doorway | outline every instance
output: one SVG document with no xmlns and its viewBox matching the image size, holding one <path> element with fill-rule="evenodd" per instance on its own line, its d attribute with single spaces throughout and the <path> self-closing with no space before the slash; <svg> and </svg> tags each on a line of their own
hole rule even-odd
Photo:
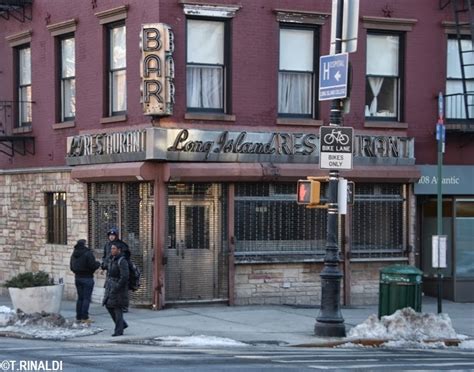
<svg viewBox="0 0 474 372">
<path fill-rule="evenodd" d="M 176 189 L 169 187 L 168 212 L 168 236 L 166 278 L 166 303 L 193 302 L 205 302 L 219 300 L 222 295 L 222 282 L 226 274 L 225 256 L 222 241 L 222 209 L 219 196 L 220 188 L 213 187 L 211 183 L 198 187 L 180 186 Z"/>
</svg>

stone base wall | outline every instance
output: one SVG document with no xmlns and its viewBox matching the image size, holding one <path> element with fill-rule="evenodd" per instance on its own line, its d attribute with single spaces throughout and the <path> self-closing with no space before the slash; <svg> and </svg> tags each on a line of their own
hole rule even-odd
<svg viewBox="0 0 474 372">
<path fill-rule="evenodd" d="M 304 305 L 320 305 L 321 283 L 319 275 L 322 268 L 322 263 L 286 263 L 284 264 L 265 264 L 237 265 L 235 273 L 235 305 L 242 305 L 267 304 Z"/>
<path fill-rule="evenodd" d="M 87 239 L 88 225 L 87 190 L 85 184 L 72 180 L 68 171 L 55 171 L 48 170 L 28 173 L 22 172 L 0 173 L 0 285 L 16 274 L 28 271 L 44 271 L 50 274 L 56 281 L 62 278 L 65 284 L 65 298 L 70 299 L 76 298 L 76 292 L 73 275 L 69 268 L 69 263 L 73 248 L 78 239 Z M 67 245 L 46 244 L 46 238 L 47 218 L 45 196 L 45 192 L 67 192 Z M 4 296 L 8 293 L 7 289 L 0 287 L 0 291 Z"/>
<path fill-rule="evenodd" d="M 406 263 L 406 261 L 400 262 L 351 262 L 350 266 L 351 274 L 351 305 L 371 305 L 378 304 L 379 300 L 379 286 L 380 270 L 387 266 L 399 263 Z"/>
<path fill-rule="evenodd" d="M 284 263 L 280 264 L 255 264 L 237 265 L 235 273 L 235 305 L 273 304 L 280 305 L 304 305 L 319 306 L 321 299 L 321 286 L 320 273 L 323 267 L 323 263 Z M 350 266 L 351 274 L 351 305 L 371 305 L 378 304 L 380 270 L 385 267 L 399 262 L 351 262 Z M 343 304 L 343 284 L 341 280 L 341 304 Z"/>
</svg>

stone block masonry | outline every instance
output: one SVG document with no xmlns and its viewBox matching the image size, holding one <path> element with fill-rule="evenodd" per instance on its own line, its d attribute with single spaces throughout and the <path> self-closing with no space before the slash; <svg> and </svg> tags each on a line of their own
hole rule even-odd
<svg viewBox="0 0 474 372">
<path fill-rule="evenodd" d="M 0 284 L 19 273 L 29 271 L 44 271 L 50 274 L 56 281 L 62 278 L 65 284 L 65 298 L 74 299 L 76 295 L 74 283 L 74 277 L 69 268 L 69 263 L 74 244 L 79 239 L 87 239 L 88 234 L 87 195 L 86 185 L 72 180 L 69 171 L 56 171 L 50 169 L 38 171 L 16 171 L 0 173 Z M 67 192 L 67 245 L 47 244 L 47 210 L 45 192 Z M 7 290 L 0 287 L 1 294 L 6 294 Z"/>
<path fill-rule="evenodd" d="M 237 265 L 235 273 L 235 300 L 237 305 L 269 304 L 288 305 L 310 305 L 315 306 L 320 304 L 320 280 L 319 273 L 322 268 L 322 264 L 318 263 L 297 263 L 293 264 L 284 263 L 280 264 L 269 264 Z"/>
</svg>

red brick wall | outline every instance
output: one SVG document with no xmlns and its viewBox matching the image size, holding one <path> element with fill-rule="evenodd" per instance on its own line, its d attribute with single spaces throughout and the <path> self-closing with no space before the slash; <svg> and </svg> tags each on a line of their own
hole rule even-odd
<svg viewBox="0 0 474 372">
<path fill-rule="evenodd" d="M 237 118 L 235 123 L 185 121 L 185 17 L 179 1 L 130 0 L 127 21 L 127 48 L 128 120 L 122 123 L 100 124 L 102 113 L 102 27 L 94 13 L 123 5 L 123 2 L 108 0 L 94 2 L 86 1 L 77 2 L 36 0 L 33 5 L 33 21 L 22 22 L 0 19 L 0 100 L 12 99 L 12 51 L 4 36 L 32 29 L 33 93 L 33 134 L 36 139 L 36 155 L 16 156 L 12 159 L 0 153 L 0 168 L 42 167 L 64 165 L 66 138 L 83 130 L 119 128 L 151 122 L 149 118 L 141 114 L 139 66 L 139 32 L 142 22 L 165 22 L 172 26 L 175 34 L 176 94 L 175 115 L 162 121 L 163 125 L 174 126 L 192 125 L 207 128 L 226 125 L 233 127 L 252 127 L 256 130 L 276 126 L 278 57 L 278 25 L 273 9 L 288 9 L 329 13 L 331 2 L 310 0 L 220 1 L 216 3 L 243 5 L 232 22 L 232 112 Z M 408 130 L 384 130 L 416 137 L 415 145 L 417 164 L 436 163 L 436 149 L 433 131 L 437 116 L 437 92 L 444 91 L 446 63 L 446 37 L 441 21 L 452 20 L 450 8 L 439 10 L 438 2 L 430 0 L 390 0 L 383 2 L 361 0 L 360 16 L 383 16 L 388 11 L 391 17 L 417 19 L 412 31 L 407 33 L 405 73 L 405 120 L 408 124 Z M 72 19 L 77 17 L 76 46 L 77 113 L 75 128 L 54 130 L 54 67 L 53 38 L 45 25 Z M 351 102 L 351 112 L 344 117 L 344 123 L 359 130 L 364 130 L 366 31 L 360 24 L 358 50 L 350 55 L 353 72 Z M 450 136 L 447 142 L 444 164 L 472 164 L 474 146 L 463 139 Z M 321 30 L 321 54 L 327 54 L 329 49 L 330 16 Z M 321 118 L 328 123 L 329 105 L 323 102 L 320 106 Z M 292 126 L 291 130 L 301 130 Z"/>
</svg>

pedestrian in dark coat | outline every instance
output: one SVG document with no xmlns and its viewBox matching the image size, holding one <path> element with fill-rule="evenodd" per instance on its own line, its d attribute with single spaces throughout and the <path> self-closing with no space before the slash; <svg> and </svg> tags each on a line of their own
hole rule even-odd
<svg viewBox="0 0 474 372">
<path fill-rule="evenodd" d="M 95 271 L 100 267 L 100 262 L 96 260 L 91 249 L 86 246 L 86 240 L 82 239 L 77 241 L 70 259 L 70 269 L 75 275 L 75 284 L 78 296 L 76 304 L 76 320 L 86 323 L 90 323 L 92 321 L 89 317 L 89 310 L 94 284 L 94 280 L 93 276 Z"/>
<path fill-rule="evenodd" d="M 130 259 L 131 254 L 128 245 L 123 241 L 119 237 L 118 229 L 114 227 L 107 232 L 108 240 L 104 245 L 103 250 L 103 254 L 101 266 L 102 270 L 107 270 L 110 259 L 111 251 L 111 246 L 114 244 L 120 247 L 123 255 L 127 260 Z"/>
<path fill-rule="evenodd" d="M 129 270 L 128 263 L 122 253 L 122 247 L 112 244 L 111 249 L 111 259 L 109 262 L 107 272 L 107 277 L 105 285 L 105 292 L 103 302 L 111 316 L 115 324 L 115 328 L 112 336 L 122 336 L 124 330 L 128 325 L 123 318 L 123 309 L 128 307 L 129 303 L 128 292 Z"/>
</svg>

